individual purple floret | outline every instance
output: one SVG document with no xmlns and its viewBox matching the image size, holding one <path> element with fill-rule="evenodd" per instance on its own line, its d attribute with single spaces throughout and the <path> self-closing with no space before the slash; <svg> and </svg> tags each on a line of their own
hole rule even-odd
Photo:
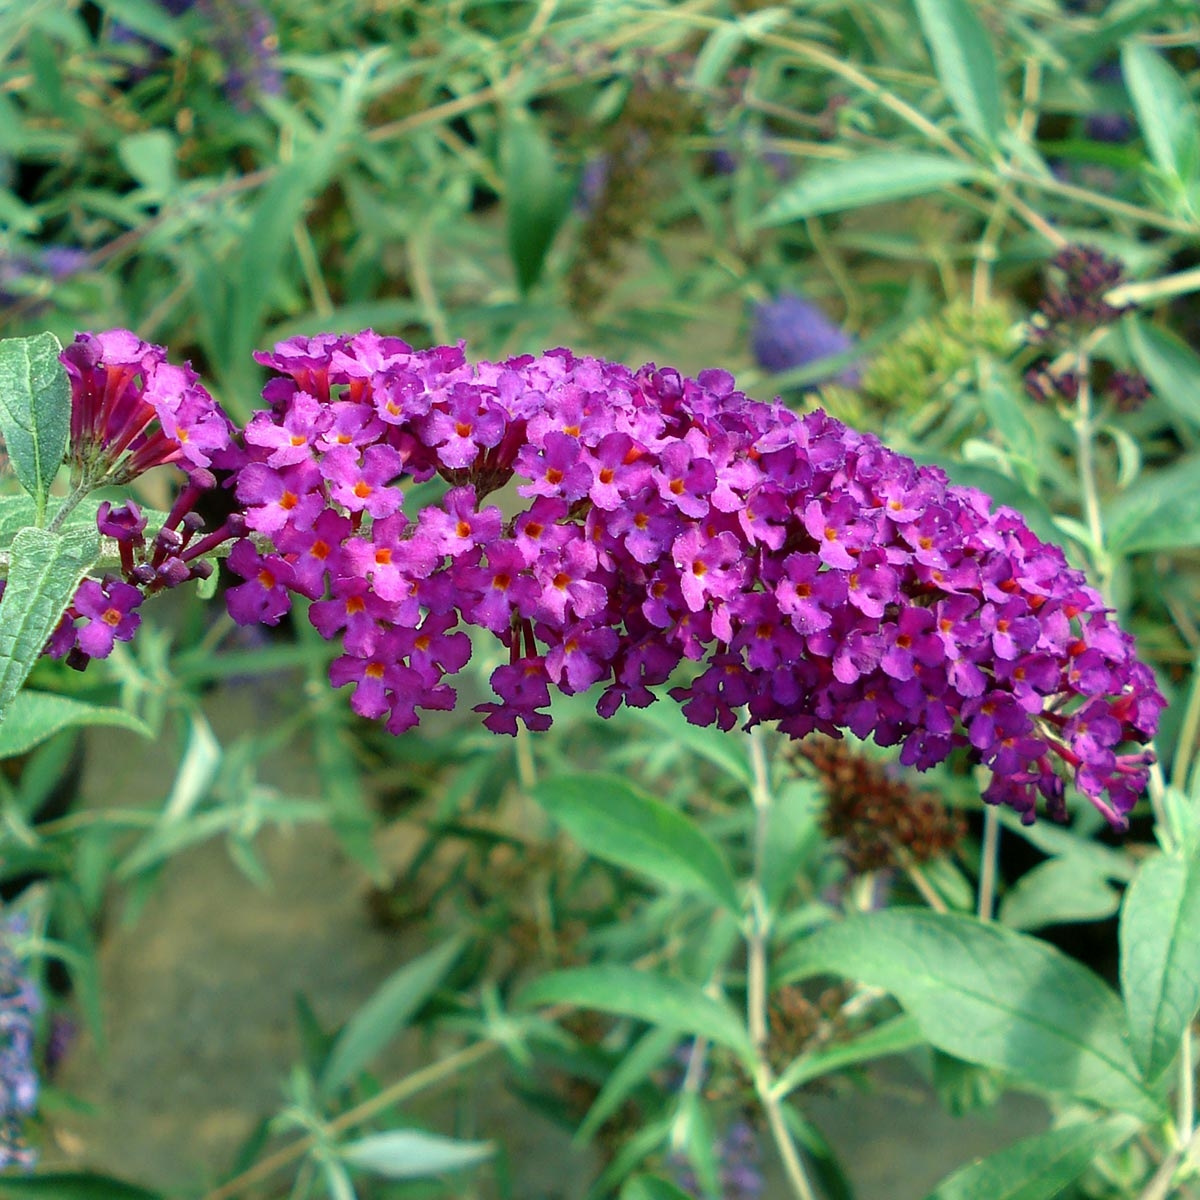
<svg viewBox="0 0 1200 1200">
<path fill-rule="evenodd" d="M 36 1153 L 24 1140 L 22 1129 L 24 1119 L 35 1111 L 39 1084 L 34 1062 L 34 1019 L 41 1008 L 41 1000 L 35 987 L 13 949 L 13 939 L 27 931 L 22 917 L 11 917 L 0 923 L 0 1169 L 10 1166 L 32 1167 L 36 1161 Z"/>
<path fill-rule="evenodd" d="M 476 706 L 494 732 L 548 727 L 551 687 L 569 695 L 599 686 L 598 712 L 648 705 L 682 665 L 687 679 L 670 691 L 694 724 L 777 723 L 790 736 L 847 731 L 900 749 L 900 762 L 925 770 L 961 746 L 993 771 L 985 797 L 1033 819 L 1038 795 L 1062 815 L 1065 767 L 1082 793 L 1119 828 L 1148 780 L 1148 751 L 1164 700 L 1100 597 L 1056 548 L 1038 541 L 1017 513 L 912 462 L 818 411 L 804 415 L 746 398 L 726 371 L 707 370 L 694 379 L 650 365 L 638 370 L 560 350 L 493 363 L 468 363 L 460 346 L 415 351 L 369 331 L 352 337 L 296 338 L 257 358 L 277 373 L 263 391 L 272 408 L 255 418 L 237 488 L 257 541 L 241 543 L 229 563 L 246 582 L 229 594 L 238 621 L 279 620 L 293 592 L 314 599 L 310 616 L 322 636 L 343 641 L 333 681 L 353 688 L 352 707 L 397 732 L 416 724 L 419 709 L 446 709 L 455 697 L 445 681 L 467 661 L 463 627 L 487 628 L 507 647 L 510 661 L 491 676 L 497 700 Z M 405 514 L 404 490 L 436 474 L 453 485 L 440 502 Z M 515 484 L 503 510 L 485 497 L 510 481 Z M 300 462 L 279 453 L 289 443 L 305 451 Z"/>
<path fill-rule="evenodd" d="M 774 373 L 789 371 L 850 351 L 854 345 L 853 339 L 836 325 L 814 304 L 793 293 L 783 293 L 774 300 L 755 307 L 751 332 L 751 346 L 754 357 L 759 366 Z M 857 386 L 860 376 L 859 364 L 852 364 L 829 378 L 848 387 Z"/>
</svg>

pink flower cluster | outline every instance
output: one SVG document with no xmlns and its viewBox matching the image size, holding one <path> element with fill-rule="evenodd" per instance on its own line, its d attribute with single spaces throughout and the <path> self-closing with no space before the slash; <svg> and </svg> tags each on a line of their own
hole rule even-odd
<svg viewBox="0 0 1200 1200">
<path fill-rule="evenodd" d="M 100 534 L 117 542 L 122 571 L 103 580 L 84 580 L 47 644 L 45 653 L 83 668 L 90 659 L 108 657 L 116 641 L 130 641 L 141 621 L 137 610 L 145 595 L 212 573 L 212 564 L 204 555 L 245 530 L 239 514 L 210 534 L 202 536 L 203 520 L 192 510 L 203 492 L 216 486 L 215 470 L 230 471 L 242 463 L 235 427 L 189 368 L 168 363 L 165 348 L 147 344 L 125 329 L 96 334 L 81 334 L 59 355 L 70 380 L 72 403 L 68 458 L 73 486 L 82 491 L 127 482 L 156 466 L 175 465 L 186 475 L 184 485 L 161 527 L 147 539 L 147 521 L 135 502 L 102 502 L 96 515 Z"/>
<path fill-rule="evenodd" d="M 270 406 L 249 422 L 236 487 L 252 537 L 237 542 L 228 563 L 246 581 L 228 592 L 229 611 L 240 622 L 278 622 L 294 593 L 311 598 L 310 619 L 324 637 L 342 642 L 330 679 L 354 687 L 352 707 L 397 733 L 418 723 L 418 709 L 449 709 L 456 695 L 446 681 L 470 658 L 466 625 L 490 629 L 509 650 L 509 660 L 490 677 L 497 700 L 477 706 L 492 731 L 547 728 L 551 685 L 568 694 L 600 687 L 599 713 L 647 705 L 684 662 L 693 664 L 688 681 L 670 690 L 691 722 L 702 725 L 775 720 L 792 736 L 845 730 L 900 748 L 901 762 L 925 769 L 965 744 L 994 772 L 986 799 L 1009 804 L 1032 821 L 1039 792 L 1054 812 L 1064 803 L 1060 766 L 1114 825 L 1121 826 L 1144 786 L 1162 697 L 1097 593 L 1010 510 L 989 511 L 989 501 L 817 412 L 804 416 L 744 397 L 724 370 L 705 371 L 696 380 L 651 365 L 638 370 L 561 351 L 471 364 L 458 346 L 420 351 L 369 332 L 290 339 L 257 359 L 277 372 L 263 393 Z M 409 487 L 438 476 L 450 486 L 439 502 L 406 512 Z"/>
</svg>

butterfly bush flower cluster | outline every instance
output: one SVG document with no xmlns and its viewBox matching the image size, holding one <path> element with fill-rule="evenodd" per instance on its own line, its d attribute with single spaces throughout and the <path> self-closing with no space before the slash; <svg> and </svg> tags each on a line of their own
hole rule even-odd
<svg viewBox="0 0 1200 1200">
<path fill-rule="evenodd" d="M 323 637 L 341 642 L 330 680 L 353 688 L 352 708 L 397 733 L 415 726 L 421 709 L 450 709 L 457 697 L 447 681 L 470 657 L 469 626 L 490 630 L 509 651 L 490 679 L 497 699 L 476 706 L 493 732 L 548 728 L 551 687 L 567 694 L 599 689 L 599 714 L 648 705 L 682 665 L 689 677 L 670 691 L 691 723 L 723 727 L 772 720 L 791 736 L 848 731 L 898 749 L 901 762 L 924 770 L 964 745 L 993 773 L 985 795 L 1032 820 L 1039 794 L 1061 815 L 1065 773 L 1114 825 L 1122 827 L 1146 782 L 1151 739 L 1163 700 L 1097 592 L 1009 508 L 991 513 L 988 500 L 817 411 L 806 415 L 746 398 L 726 371 L 708 370 L 694 379 L 650 365 L 637 370 L 560 350 L 498 362 L 468 362 L 460 345 L 420 351 L 371 332 L 290 339 L 257 359 L 276 373 L 263 393 L 270 406 L 249 421 L 235 489 L 251 535 L 235 543 L 228 563 L 243 581 L 228 592 L 229 610 L 239 622 L 278 622 L 296 594 L 311 599 L 310 619 Z M 404 506 L 409 488 L 436 476 L 450 485 L 441 500 L 413 512 Z"/>
<path fill-rule="evenodd" d="M 236 428 L 187 366 L 169 364 L 164 348 L 147 344 L 125 329 L 96 334 L 80 334 L 60 355 L 70 381 L 72 406 L 68 455 L 72 485 L 77 495 L 110 485 L 124 485 L 154 467 L 171 466 L 181 472 L 181 487 L 169 513 L 150 537 L 147 518 L 134 501 L 100 503 L 97 513 L 98 532 L 115 543 L 121 569 L 101 579 L 85 579 L 48 643 L 45 653 L 82 668 L 90 659 L 108 657 L 116 641 L 129 641 L 141 621 L 137 610 L 145 596 L 212 573 L 207 553 L 245 530 L 239 514 L 208 534 L 194 506 L 204 493 L 217 485 L 217 472 L 226 473 L 238 466 L 243 454 L 235 442 Z"/>
<path fill-rule="evenodd" d="M 37 1155 L 25 1142 L 22 1131 L 23 1121 L 35 1110 L 39 1085 L 34 1060 L 34 1020 L 41 1008 L 41 1000 L 35 987 L 13 949 L 12 940 L 26 931 L 22 918 L 12 916 L 0 924 L 0 1166 L 33 1166 Z"/>
</svg>

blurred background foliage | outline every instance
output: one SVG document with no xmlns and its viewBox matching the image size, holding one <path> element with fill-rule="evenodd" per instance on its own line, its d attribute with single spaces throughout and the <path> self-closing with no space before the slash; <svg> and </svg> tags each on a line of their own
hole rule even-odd
<svg viewBox="0 0 1200 1200">
<path fill-rule="evenodd" d="M 494 358 L 561 345 L 626 361 L 731 369 L 749 394 L 817 406 L 1021 510 L 1038 535 L 1064 544 L 1134 631 L 1168 698 L 1155 796 L 1176 832 L 1200 794 L 1194 668 L 1200 649 L 1200 321 L 1199 21 L 1192 0 L 1027 0 L 969 3 L 499 0 L 13 0 L 0 4 L 0 334 L 126 327 L 191 361 L 227 409 L 244 420 L 263 382 L 251 352 L 297 333 L 375 328 L 422 346 L 465 340 L 472 357 Z M 70 728 L 35 747 L 7 731 L 5 799 L 5 886 L 33 930 L 32 953 L 63 995 L 40 1020 L 48 1048 L 55 1014 L 72 1007 L 103 1029 L 95 947 L 108 902 L 136 913 L 179 851 L 221 837 L 241 870 L 265 883 L 255 837 L 265 825 L 327 821 L 371 880 L 363 920 L 426 930 L 432 945 L 338 1032 L 299 1006 L 303 1052 L 272 1135 L 281 1168 L 304 1163 L 290 1195 L 431 1195 L 522 1194 L 502 1153 L 476 1176 L 462 1176 L 493 1150 L 413 1131 L 409 1098 L 502 1053 L 507 1087 L 600 1146 L 598 1175 L 575 1167 L 561 1194 L 642 1198 L 760 1194 L 759 1142 L 783 1137 L 762 1115 L 763 1079 L 715 999 L 751 1000 L 747 949 L 720 880 L 753 881 L 771 912 L 773 972 L 765 1062 L 776 1082 L 774 1107 L 830 1198 L 855 1194 L 828 1140 L 782 1098 L 815 1084 L 842 1096 L 869 1079 L 859 1063 L 907 1051 L 951 1111 L 987 1106 L 1009 1081 L 1055 1097 L 1059 1140 L 1021 1151 L 1051 1183 L 1085 1197 L 1139 1196 L 1175 1152 L 1168 1119 L 1115 1117 L 1089 1125 L 1034 1068 L 978 1057 L 914 1024 L 880 988 L 789 978 L 788 948 L 842 912 L 886 907 L 995 915 L 1005 930 L 1039 930 L 1112 978 L 1117 974 L 1116 917 L 1124 889 L 1152 848 L 1150 804 L 1139 811 L 1134 840 L 1116 846 L 1086 805 L 1067 828 L 982 820 L 977 776 L 964 758 L 914 781 L 872 748 L 779 744 L 693 729 L 665 706 L 601 723 L 582 698 L 561 702 L 550 735 L 496 740 L 461 715 L 397 739 L 361 724 L 323 683 L 328 650 L 300 620 L 257 642 L 192 598 L 84 678 L 42 663 L 37 686 L 132 714 L 174 751 L 174 779 L 129 798 L 72 795 L 78 742 Z M 369 1072 L 376 1052 L 412 1023 L 440 1031 L 458 1046 L 440 1066 L 386 1085 Z M 286 713 L 222 744 L 204 706 L 248 678 L 289 697 Z M 295 797 L 259 782 L 259 763 L 288 748 L 311 755 L 316 786 Z M 380 860 L 376 831 L 402 819 L 410 835 L 404 863 Z M 680 985 L 629 1003 L 630 963 Z M 481 692 L 498 650 L 480 642 L 461 689 Z M 548 972 L 589 965 L 613 973 L 556 989 Z M 756 808 L 772 793 L 768 846 L 755 849 Z M 71 1196 L 135 1195 L 94 1177 Z M 510 1004 L 527 981 L 550 1012 Z M 254 1183 L 260 1140 L 233 1167 Z M 1068 246 L 1089 246 L 1109 267 L 1061 256 Z M 52 1112 L 39 1131 L 55 1159 Z M 208 1200 L 252 1193 L 213 1185 Z M 970 1180 L 935 1194 L 965 1197 Z"/>
</svg>

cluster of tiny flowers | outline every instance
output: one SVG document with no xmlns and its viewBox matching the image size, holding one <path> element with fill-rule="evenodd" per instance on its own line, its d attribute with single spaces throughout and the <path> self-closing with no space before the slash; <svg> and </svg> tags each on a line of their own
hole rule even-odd
<svg viewBox="0 0 1200 1200">
<path fill-rule="evenodd" d="M 90 659 L 108 657 L 116 641 L 130 641 L 141 621 L 137 610 L 145 596 L 212 573 L 211 563 L 204 557 L 218 545 L 245 532 L 240 514 L 209 534 L 194 507 L 203 493 L 217 485 L 216 471 L 230 471 L 242 461 L 235 440 L 237 430 L 189 368 L 168 363 L 164 349 L 143 342 L 127 330 L 115 330 L 96 335 L 81 333 L 60 355 L 71 384 L 71 421 L 68 454 L 73 486 L 83 489 L 126 483 L 153 467 L 172 465 L 183 473 L 182 486 L 167 517 L 151 539 L 147 537 L 147 519 L 135 502 L 101 503 L 97 512 L 98 533 L 115 542 L 121 569 L 99 580 L 84 579 L 46 646 L 45 653 L 82 669 Z"/>
<path fill-rule="evenodd" d="M 923 863 L 951 852 L 967 832 L 961 815 L 947 810 L 936 793 L 914 789 L 893 771 L 840 743 L 818 735 L 795 744 L 798 756 L 808 759 L 821 777 L 827 795 L 822 825 L 829 836 L 837 840 L 845 860 L 856 873 L 905 866 L 908 860 Z"/>
<path fill-rule="evenodd" d="M 817 306 L 793 293 L 783 293 L 772 301 L 756 306 L 753 313 L 750 339 L 753 355 L 758 365 L 775 373 L 785 372 L 850 351 L 854 345 L 853 339 L 829 319 Z M 834 380 L 850 388 L 859 384 L 861 372 L 858 364 L 852 364 L 833 376 Z"/>
<path fill-rule="evenodd" d="M 10 918 L 0 926 L 0 1168 L 11 1166 L 31 1167 L 36 1160 L 36 1153 L 25 1142 L 22 1132 L 23 1120 L 35 1110 L 38 1091 L 38 1079 L 34 1065 L 34 1019 L 41 1007 L 38 993 L 12 949 L 12 938 L 24 931 L 19 918 Z"/>
<path fill-rule="evenodd" d="M 238 622 L 278 622 L 296 593 L 311 598 L 310 619 L 323 637 L 343 643 L 330 671 L 334 685 L 353 685 L 353 709 L 399 733 L 418 723 L 417 709 L 450 709 L 456 696 L 446 682 L 470 657 L 466 625 L 492 630 L 510 654 L 490 678 L 498 701 L 476 706 L 493 732 L 548 728 L 551 685 L 571 694 L 599 687 L 598 713 L 648 705 L 681 664 L 692 663 L 691 679 L 670 691 L 694 725 L 776 722 L 790 736 L 847 731 L 899 749 L 901 762 L 924 770 L 964 744 L 994 773 L 985 799 L 1009 804 L 1032 821 L 1039 792 L 1061 814 L 1064 788 L 1057 763 L 1114 825 L 1122 826 L 1146 782 L 1150 755 L 1133 747 L 1152 738 L 1163 700 L 1099 595 L 1009 508 L 990 513 L 988 499 L 817 412 L 806 415 L 746 398 L 721 369 L 690 378 L 650 365 L 637 370 L 559 350 L 497 362 L 468 363 L 460 346 L 421 350 L 371 333 L 291 339 L 257 359 L 278 373 L 263 392 L 269 404 L 244 430 L 247 456 L 235 484 L 251 536 L 235 544 L 228 563 L 245 582 L 228 591 L 228 608 Z M 405 487 L 436 476 L 451 484 L 442 501 L 406 514 Z M 506 511 L 484 499 L 512 480 Z"/>
</svg>

